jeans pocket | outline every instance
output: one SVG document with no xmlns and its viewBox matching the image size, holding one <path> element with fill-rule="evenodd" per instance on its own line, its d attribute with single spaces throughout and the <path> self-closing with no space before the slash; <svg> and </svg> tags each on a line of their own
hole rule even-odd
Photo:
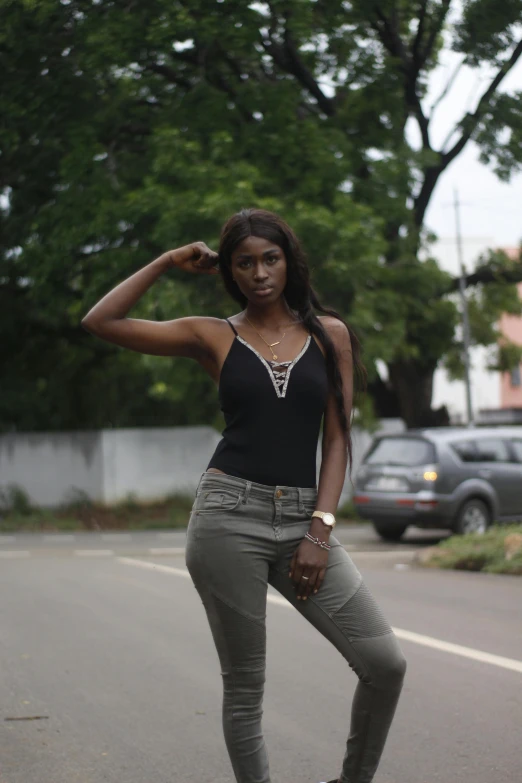
<svg viewBox="0 0 522 783">
<path fill-rule="evenodd" d="M 311 517 L 312 513 L 316 510 L 317 506 L 315 501 L 312 502 L 308 500 L 302 502 L 302 507 L 306 516 Z"/>
<path fill-rule="evenodd" d="M 197 514 L 201 514 L 225 512 L 229 512 L 234 510 L 238 507 L 241 500 L 241 493 L 237 490 L 224 488 L 222 489 L 214 489 L 202 490 L 199 497 L 196 506 L 196 510 Z"/>
</svg>

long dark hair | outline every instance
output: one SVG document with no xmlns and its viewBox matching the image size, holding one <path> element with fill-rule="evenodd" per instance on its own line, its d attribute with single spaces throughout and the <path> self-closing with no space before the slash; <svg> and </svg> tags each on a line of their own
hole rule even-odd
<svg viewBox="0 0 522 783">
<path fill-rule="evenodd" d="M 325 349 L 327 375 L 330 387 L 334 393 L 341 425 L 345 436 L 351 476 L 353 459 L 351 433 L 351 423 L 348 419 L 344 405 L 342 377 L 338 368 L 336 351 L 332 340 L 316 315 L 314 309 L 338 319 L 347 327 L 350 336 L 353 362 L 353 400 L 366 389 L 367 379 L 367 372 L 361 360 L 360 342 L 353 330 L 335 310 L 324 307 L 320 302 L 310 282 L 310 274 L 305 254 L 296 235 L 284 220 L 274 213 L 260 209 L 243 209 L 228 219 L 221 231 L 219 250 L 219 264 L 222 278 L 225 288 L 232 298 L 245 307 L 248 301 L 232 278 L 231 265 L 231 255 L 237 245 L 250 235 L 263 238 L 281 247 L 285 254 L 287 263 L 287 281 L 284 291 L 284 296 L 289 307 L 298 313 L 308 331 L 317 336 Z"/>
</svg>

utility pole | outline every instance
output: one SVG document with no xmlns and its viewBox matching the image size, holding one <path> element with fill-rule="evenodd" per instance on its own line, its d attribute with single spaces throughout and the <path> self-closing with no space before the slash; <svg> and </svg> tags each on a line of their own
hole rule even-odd
<svg viewBox="0 0 522 783">
<path fill-rule="evenodd" d="M 465 377 L 467 412 L 467 426 L 470 427 L 474 424 L 471 400 L 470 367 L 470 335 L 468 310 L 465 287 L 465 271 L 463 261 L 461 229 L 460 224 L 459 199 L 456 187 L 454 190 L 454 204 L 456 228 L 456 236 L 457 254 L 460 267 L 459 289 L 461 301 L 463 340 L 464 349 L 463 353 Z"/>
</svg>

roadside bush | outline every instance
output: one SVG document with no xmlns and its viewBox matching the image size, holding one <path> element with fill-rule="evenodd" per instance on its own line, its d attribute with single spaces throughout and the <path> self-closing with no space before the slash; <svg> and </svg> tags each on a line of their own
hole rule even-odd
<svg viewBox="0 0 522 783">
<path fill-rule="evenodd" d="M 52 509 L 32 507 L 24 492 L 4 491 L 0 496 L 0 533 L 27 532 L 88 531 L 148 530 L 182 528 L 187 526 L 194 499 L 194 493 L 186 492 L 173 493 L 163 500 L 155 502 L 141 502 L 131 493 L 119 503 L 111 505 L 103 505 L 92 500 L 84 491 L 74 488 L 68 494 L 61 505 Z"/>
<path fill-rule="evenodd" d="M 428 567 L 432 567 L 461 570 L 480 571 L 489 573 L 522 575 L 522 549 L 507 556 L 506 549 L 506 539 L 514 533 L 516 537 L 522 535 L 522 525 L 494 525 L 483 534 L 454 535 L 441 542 L 426 553 L 428 557 L 422 558 L 423 564 Z"/>
<path fill-rule="evenodd" d="M 3 514 L 10 513 L 21 516 L 26 516 L 32 514 L 32 507 L 28 496 L 25 490 L 16 484 L 13 483 L 8 485 L 0 491 L 0 512 Z"/>
</svg>

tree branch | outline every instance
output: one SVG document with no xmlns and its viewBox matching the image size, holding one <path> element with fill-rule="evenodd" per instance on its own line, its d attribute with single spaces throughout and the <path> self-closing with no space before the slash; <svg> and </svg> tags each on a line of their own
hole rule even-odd
<svg viewBox="0 0 522 783">
<path fill-rule="evenodd" d="M 174 69 L 168 66 L 155 63 L 143 65 L 146 70 L 164 77 L 169 82 L 177 85 L 189 90 L 192 86 L 191 82 L 178 74 Z"/>
<path fill-rule="evenodd" d="M 501 67 L 489 86 L 480 99 L 474 114 L 466 116 L 461 122 L 464 129 L 460 138 L 446 154 L 442 150 L 439 154 L 439 165 L 429 167 L 425 173 L 425 178 L 420 192 L 415 201 L 415 225 L 421 226 L 429 200 L 441 173 L 446 169 L 449 164 L 462 150 L 471 137 L 493 94 L 503 79 L 522 54 L 522 39 L 514 50 L 510 58 Z M 456 127 L 447 138 L 449 139 L 456 131 Z"/>
<path fill-rule="evenodd" d="M 432 117 L 434 112 L 437 107 L 447 95 L 454 83 L 461 69 L 465 62 L 466 58 L 464 57 L 457 65 L 453 72 L 450 76 L 443 90 L 430 107 L 429 112 L 430 120 Z"/>
<path fill-rule="evenodd" d="M 425 115 L 423 111 L 420 99 L 416 91 L 416 85 L 414 84 L 406 88 L 411 90 L 410 97 L 410 104 L 412 107 L 420 129 L 422 139 L 423 149 L 432 150 L 429 134 L 429 120 Z"/>
<path fill-rule="evenodd" d="M 426 45 L 423 49 L 419 49 L 419 54 L 420 58 L 419 63 L 419 67 L 423 66 L 431 55 L 435 42 L 437 36 L 440 32 L 443 26 L 451 5 L 451 0 L 444 0 L 442 4 L 439 16 L 430 31 Z"/>
<path fill-rule="evenodd" d="M 421 134 L 423 149 L 432 150 L 429 136 L 429 119 L 425 116 L 417 90 L 417 81 L 420 69 L 416 61 L 415 55 L 410 59 L 403 41 L 399 34 L 397 27 L 398 20 L 394 17 L 391 22 L 376 3 L 374 10 L 379 22 L 372 25 L 383 45 L 390 54 L 401 61 L 401 69 L 404 75 L 405 97 L 409 112 L 416 117 Z M 421 7 L 426 11 L 427 0 L 423 0 Z"/>
<path fill-rule="evenodd" d="M 493 269 L 487 266 L 480 267 L 472 273 L 464 277 L 465 287 L 482 284 L 498 282 L 511 283 L 518 283 L 522 282 L 522 261 L 502 269 Z M 447 293 L 458 290 L 459 286 L 459 277 L 453 279 Z"/>
<path fill-rule="evenodd" d="M 381 24 L 373 23 L 372 27 L 377 33 L 383 45 L 392 56 L 400 59 L 404 69 L 409 70 L 410 66 L 410 62 L 406 48 L 397 30 L 393 26 L 377 4 L 374 7 L 375 14 Z"/>
<path fill-rule="evenodd" d="M 424 172 L 424 180 L 420 191 L 414 202 L 414 207 L 415 225 L 419 228 L 423 225 L 424 217 L 431 196 L 440 175 L 444 169 L 444 167 L 441 162 L 440 165 L 428 167 Z M 440 154 L 438 159 L 441 159 Z"/>
<path fill-rule="evenodd" d="M 424 25 L 426 18 L 427 4 L 429 0 L 421 0 L 419 10 L 419 19 L 417 31 L 412 47 L 412 54 L 414 62 L 418 67 L 420 58 L 420 46 L 421 46 L 424 34 Z"/>
<path fill-rule="evenodd" d="M 471 137 L 488 105 L 491 98 L 504 78 L 516 63 L 522 54 L 522 39 L 515 48 L 510 58 L 502 64 L 499 70 L 487 89 L 481 97 L 473 114 L 467 114 L 460 123 L 463 127 L 463 131 L 461 137 L 447 153 L 442 152 L 442 160 L 445 167 L 460 153 Z M 457 130 L 455 128 L 451 135 Z"/>
<path fill-rule="evenodd" d="M 278 66 L 295 77 L 301 84 L 316 100 L 321 110 L 328 116 L 334 116 L 336 111 L 334 102 L 323 93 L 314 77 L 309 69 L 304 65 L 292 40 L 288 29 L 285 29 L 284 44 L 279 44 L 271 40 L 269 42 L 263 41 L 262 44 L 266 51 L 273 59 Z"/>
</svg>

